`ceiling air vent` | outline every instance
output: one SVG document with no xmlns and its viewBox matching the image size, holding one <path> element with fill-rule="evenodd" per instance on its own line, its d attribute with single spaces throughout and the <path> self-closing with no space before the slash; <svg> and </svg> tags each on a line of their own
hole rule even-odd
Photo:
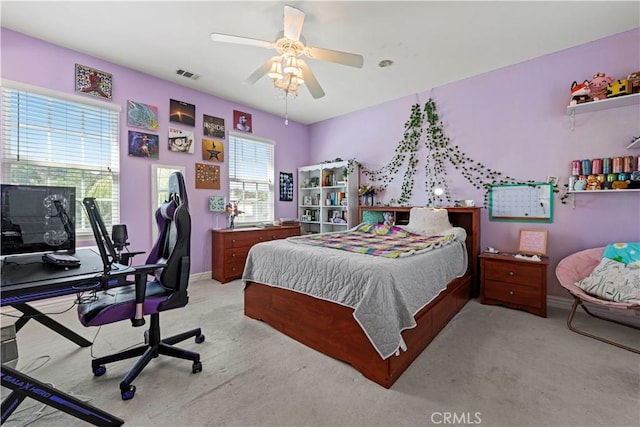
<svg viewBox="0 0 640 427">
<path fill-rule="evenodd" d="M 176 74 L 193 80 L 197 80 L 200 76 L 188 71 L 186 71 L 182 69 L 178 69 L 176 72 Z"/>
</svg>

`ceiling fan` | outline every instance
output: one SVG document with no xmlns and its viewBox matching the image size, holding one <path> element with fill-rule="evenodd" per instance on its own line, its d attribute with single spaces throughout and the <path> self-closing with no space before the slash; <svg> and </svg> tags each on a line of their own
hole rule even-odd
<svg viewBox="0 0 640 427">
<path fill-rule="evenodd" d="M 272 79 L 276 87 L 283 90 L 286 96 L 290 94 L 296 95 L 299 85 L 306 85 L 313 98 L 322 98 L 325 93 L 307 64 L 301 57 L 305 56 L 311 58 L 345 65 L 358 68 L 363 67 L 363 59 L 361 55 L 316 47 L 306 46 L 305 41 L 301 34 L 305 16 L 304 12 L 291 6 L 284 5 L 284 30 L 279 32 L 274 42 L 238 36 L 216 33 L 210 33 L 212 41 L 249 45 L 277 50 L 278 54 L 267 61 L 248 77 L 245 81 L 250 84 L 254 84 L 266 74 Z"/>
</svg>

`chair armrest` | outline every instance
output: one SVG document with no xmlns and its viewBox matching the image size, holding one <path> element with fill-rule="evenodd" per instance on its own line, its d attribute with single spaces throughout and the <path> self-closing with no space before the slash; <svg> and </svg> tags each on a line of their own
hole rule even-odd
<svg viewBox="0 0 640 427">
<path fill-rule="evenodd" d="M 133 266 L 135 278 L 135 298 L 136 308 L 135 317 L 131 320 L 134 327 L 145 325 L 144 314 L 144 303 L 146 291 L 147 279 L 147 274 L 153 274 L 156 270 L 165 266 L 165 264 L 147 264 L 145 265 Z"/>
</svg>

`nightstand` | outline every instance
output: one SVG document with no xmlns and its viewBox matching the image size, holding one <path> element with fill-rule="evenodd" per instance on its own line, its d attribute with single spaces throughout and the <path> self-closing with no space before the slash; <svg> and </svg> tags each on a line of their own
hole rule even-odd
<svg viewBox="0 0 640 427">
<path fill-rule="evenodd" d="M 547 307 L 546 301 L 547 287 L 547 273 L 548 257 L 541 257 L 541 261 L 529 261 L 516 258 L 511 254 L 492 254 L 484 253 L 479 255 L 481 274 L 481 303 L 491 305 L 501 305 L 512 308 L 523 310 L 542 317 L 546 317 Z"/>
</svg>

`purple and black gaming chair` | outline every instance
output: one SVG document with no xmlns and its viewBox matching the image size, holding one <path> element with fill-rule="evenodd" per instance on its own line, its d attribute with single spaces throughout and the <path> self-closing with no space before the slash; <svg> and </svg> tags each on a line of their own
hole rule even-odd
<svg viewBox="0 0 640 427">
<path fill-rule="evenodd" d="M 132 382 L 152 359 L 161 354 L 193 361 L 192 372 L 196 373 L 202 370 L 199 354 L 172 345 L 195 336 L 195 343 L 204 342 L 204 336 L 199 328 L 168 338 L 161 339 L 160 335 L 159 312 L 184 307 L 188 302 L 188 295 L 187 291 L 190 265 L 190 244 L 191 222 L 183 174 L 174 171 L 169 178 L 169 200 L 160 206 L 156 212 L 159 237 L 151 251 L 145 265 L 135 267 L 136 283 L 97 292 L 94 300 L 78 305 L 78 315 L 81 323 L 85 326 L 97 326 L 131 319 L 133 326 L 140 326 L 144 324 L 144 315 L 150 315 L 150 327 L 145 333 L 145 345 L 123 351 L 119 353 L 98 358 L 92 360 L 92 369 L 95 376 L 102 376 L 106 371 L 104 364 L 140 356 L 136 363 L 120 384 L 122 400 L 128 400 L 134 397 L 136 389 Z M 147 275 L 153 275 L 153 280 L 147 282 Z"/>
</svg>

